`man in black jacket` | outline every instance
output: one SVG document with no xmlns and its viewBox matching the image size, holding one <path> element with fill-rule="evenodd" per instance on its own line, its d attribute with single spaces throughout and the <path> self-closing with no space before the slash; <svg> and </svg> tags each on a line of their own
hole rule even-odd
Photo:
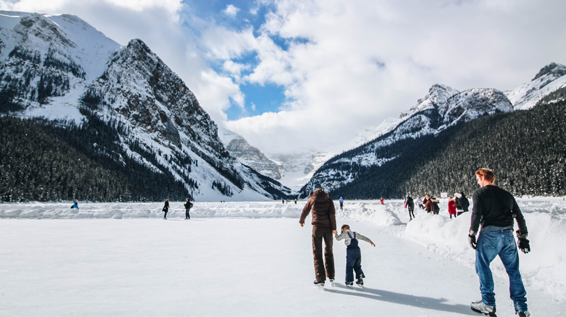
<svg viewBox="0 0 566 317">
<path fill-rule="evenodd" d="M 530 251 L 529 241 L 526 239 L 528 232 L 524 218 L 513 196 L 508 192 L 494 185 L 495 176 L 492 170 L 482 168 L 476 172 L 477 183 L 482 187 L 473 193 L 473 207 L 469 237 L 469 243 L 476 251 L 476 271 L 480 279 L 480 290 L 482 294 L 482 300 L 471 303 L 472 310 L 491 316 L 496 316 L 494 285 L 492 274 L 489 266 L 496 256 L 499 256 L 509 276 L 510 284 L 510 296 L 514 303 L 515 310 L 520 317 L 530 317 L 526 302 L 526 293 L 519 270 L 519 258 L 516 244 L 513 235 L 514 217 L 519 227 L 517 234 L 519 241 L 519 249 L 526 254 Z M 476 236 L 481 223 L 481 233 L 476 243 Z"/>
</svg>

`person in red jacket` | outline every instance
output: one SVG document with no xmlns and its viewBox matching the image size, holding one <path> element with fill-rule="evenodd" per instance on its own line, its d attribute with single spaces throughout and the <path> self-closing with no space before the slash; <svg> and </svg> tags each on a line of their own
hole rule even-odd
<svg viewBox="0 0 566 317">
<path fill-rule="evenodd" d="M 452 196 L 449 197 L 448 205 L 448 209 L 450 216 L 451 220 L 453 215 L 455 219 L 457 213 L 456 209 L 456 203 Z"/>
<path fill-rule="evenodd" d="M 333 254 L 333 238 L 332 233 L 337 234 L 336 228 L 335 209 L 333 201 L 323 189 L 319 188 L 313 193 L 303 209 L 299 222 L 301 226 L 304 226 L 305 219 L 312 210 L 312 223 L 313 227 L 312 234 L 312 242 L 314 261 L 315 274 L 316 278 L 314 284 L 319 287 L 323 287 L 327 276 L 332 284 L 335 278 L 335 270 Z M 322 243 L 323 239 L 325 245 L 324 262 L 322 252 Z"/>
</svg>

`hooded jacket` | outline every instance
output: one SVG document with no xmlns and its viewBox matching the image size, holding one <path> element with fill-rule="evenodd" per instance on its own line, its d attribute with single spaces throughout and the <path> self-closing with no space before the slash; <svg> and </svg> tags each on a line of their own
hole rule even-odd
<svg viewBox="0 0 566 317">
<path fill-rule="evenodd" d="M 333 201 L 329 197 L 327 193 L 320 191 L 321 192 L 316 192 L 312 195 L 303 209 L 299 223 L 304 224 L 306 218 L 312 209 L 312 225 L 324 226 L 329 227 L 333 230 L 336 230 L 335 209 Z"/>
</svg>

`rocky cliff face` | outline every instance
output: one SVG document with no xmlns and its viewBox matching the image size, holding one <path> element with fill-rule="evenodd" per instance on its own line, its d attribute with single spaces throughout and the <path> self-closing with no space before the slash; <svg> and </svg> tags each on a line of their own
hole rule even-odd
<svg viewBox="0 0 566 317">
<path fill-rule="evenodd" d="M 118 133 L 123 152 L 118 155 L 127 155 L 136 159 L 147 168 L 157 172 L 167 170 L 176 180 L 184 183 L 189 194 L 196 198 L 207 199 L 229 196 L 235 199 L 251 199 L 280 198 L 290 191 L 274 180 L 260 175 L 251 168 L 244 166 L 227 151 L 218 137 L 218 127 L 200 106 L 195 96 L 180 78 L 141 40 L 136 39 L 121 47 L 77 17 L 67 15 L 46 17 L 42 15 L 12 12 L 0 16 L 0 66 L 0 88 L 1 112 L 19 116 L 36 116 L 42 113 L 50 113 L 52 119 L 73 119 L 78 123 L 95 118 L 106 123 Z"/>
</svg>

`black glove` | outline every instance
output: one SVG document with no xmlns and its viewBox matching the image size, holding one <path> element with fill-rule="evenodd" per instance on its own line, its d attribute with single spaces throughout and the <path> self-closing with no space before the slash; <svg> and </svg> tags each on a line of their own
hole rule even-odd
<svg viewBox="0 0 566 317">
<path fill-rule="evenodd" d="M 531 251 L 529 241 L 527 238 L 528 234 L 528 232 L 522 232 L 519 230 L 517 230 L 516 233 L 518 240 L 518 246 L 521 251 L 526 254 Z"/>
<path fill-rule="evenodd" d="M 530 252 L 531 249 L 530 248 L 529 240 L 525 238 L 519 238 L 518 246 L 521 251 L 526 254 Z"/>
<path fill-rule="evenodd" d="M 468 236 L 468 241 L 470 246 L 475 250 L 477 247 L 476 236 L 471 234 L 469 235 Z"/>
</svg>

